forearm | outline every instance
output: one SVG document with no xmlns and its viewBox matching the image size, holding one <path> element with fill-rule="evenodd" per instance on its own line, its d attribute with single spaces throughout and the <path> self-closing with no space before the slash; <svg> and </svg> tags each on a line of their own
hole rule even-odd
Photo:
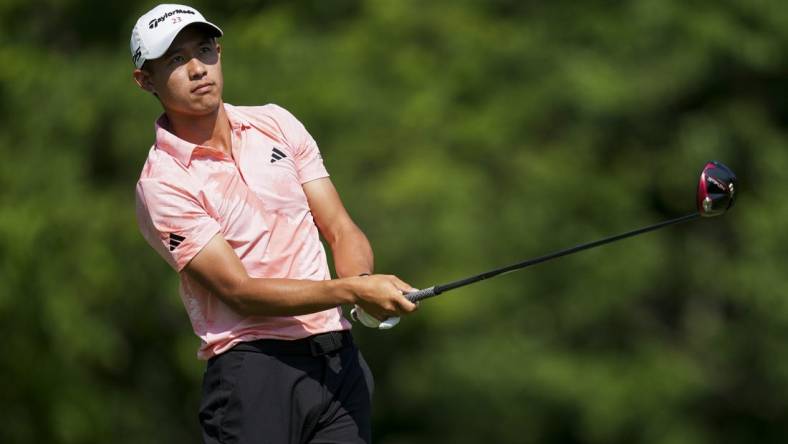
<svg viewBox="0 0 788 444">
<path fill-rule="evenodd" d="M 315 222 L 319 229 L 321 234 L 331 247 L 336 272 L 339 277 L 357 276 L 363 273 L 372 273 L 374 264 L 372 250 L 366 237 L 363 233 L 355 224 L 346 211 L 331 181 L 327 177 L 304 183 L 304 188 Z"/>
<path fill-rule="evenodd" d="M 295 316 L 313 313 L 333 308 L 339 305 L 355 303 L 358 291 L 354 286 L 353 279 L 340 279 L 320 281 L 285 279 L 255 278 L 250 277 L 221 292 L 220 298 L 236 311 L 245 315 L 284 316 Z"/>
<path fill-rule="evenodd" d="M 333 254 L 334 264 L 336 272 L 339 277 L 358 276 L 363 273 L 372 273 L 374 269 L 374 258 L 371 246 L 368 240 L 361 230 L 354 225 L 336 236 L 336 237 L 330 245 Z"/>
<path fill-rule="evenodd" d="M 210 292 L 235 311 L 243 315 L 286 316 L 302 315 L 332 308 L 342 304 L 355 303 L 364 279 L 358 277 L 325 281 L 250 277 L 245 268 L 230 246 L 220 235 L 216 235 L 208 243 L 190 262 L 182 272 Z"/>
<path fill-rule="evenodd" d="M 405 311 L 412 311 L 415 307 L 402 296 L 402 291 L 408 291 L 411 287 L 394 276 L 378 275 L 358 278 L 358 274 L 371 271 L 372 259 L 369 244 L 363 234 L 352 242 L 339 242 L 340 258 L 352 260 L 339 260 L 345 273 L 352 276 L 337 279 L 320 281 L 270 278 L 251 278 L 238 257 L 222 236 L 217 234 L 208 243 L 187 265 L 182 272 L 209 291 L 238 313 L 244 315 L 283 316 L 295 316 L 318 312 L 344 304 L 363 304 L 380 317 L 392 316 Z M 334 245 L 343 236 L 331 237 Z M 360 251 L 361 260 L 353 258 Z M 344 237 L 347 241 L 355 237 Z"/>
</svg>

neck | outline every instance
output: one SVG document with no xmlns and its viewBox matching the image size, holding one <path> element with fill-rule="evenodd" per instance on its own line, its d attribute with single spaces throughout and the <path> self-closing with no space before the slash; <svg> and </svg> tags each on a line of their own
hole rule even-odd
<svg viewBox="0 0 788 444">
<path fill-rule="evenodd" d="M 197 116 L 180 114 L 176 112 L 166 111 L 167 116 L 172 132 L 180 138 L 188 142 L 203 146 L 211 147 L 231 155 L 231 138 L 230 123 L 222 103 L 215 111 L 206 115 Z"/>
</svg>

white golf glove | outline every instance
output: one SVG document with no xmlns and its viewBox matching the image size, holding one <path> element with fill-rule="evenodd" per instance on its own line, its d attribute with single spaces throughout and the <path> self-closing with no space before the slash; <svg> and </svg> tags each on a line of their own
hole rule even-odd
<svg viewBox="0 0 788 444">
<path fill-rule="evenodd" d="M 400 321 L 400 317 L 390 317 L 383 321 L 381 321 L 365 312 L 360 306 L 356 305 L 350 312 L 352 318 L 368 328 L 375 328 L 383 330 L 390 329 L 397 325 Z"/>
</svg>

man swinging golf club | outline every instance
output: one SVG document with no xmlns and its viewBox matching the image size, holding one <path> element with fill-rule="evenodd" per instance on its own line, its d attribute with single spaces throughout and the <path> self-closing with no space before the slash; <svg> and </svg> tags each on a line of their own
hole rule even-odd
<svg viewBox="0 0 788 444">
<path fill-rule="evenodd" d="M 404 315 L 417 309 L 402 293 L 416 290 L 395 276 L 373 274 L 373 255 L 367 239 L 350 218 L 328 176 L 315 141 L 297 119 L 280 106 L 233 106 L 222 101 L 221 30 L 189 6 L 166 4 L 157 6 L 139 18 L 130 37 L 134 79 L 140 88 L 156 96 L 165 111 L 155 123 L 155 143 L 150 150 L 136 188 L 138 224 L 146 240 L 179 274 L 181 297 L 196 335 L 202 340 L 197 357 L 207 360 L 199 417 L 205 443 L 233 442 L 246 443 L 370 442 L 371 375 L 349 333 L 350 325 L 338 305 L 353 304 L 378 320 Z M 331 279 L 319 232 L 331 247 L 339 279 Z"/>
</svg>

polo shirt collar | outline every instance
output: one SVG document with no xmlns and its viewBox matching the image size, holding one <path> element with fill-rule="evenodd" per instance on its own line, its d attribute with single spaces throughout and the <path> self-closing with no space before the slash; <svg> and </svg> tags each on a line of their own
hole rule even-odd
<svg viewBox="0 0 788 444">
<path fill-rule="evenodd" d="M 175 158 L 185 166 L 189 166 L 191 159 L 194 150 L 201 146 L 184 140 L 179 137 L 170 131 L 170 127 L 169 120 L 164 112 L 155 122 L 156 146 Z M 227 117 L 233 130 L 243 130 L 251 128 L 251 124 L 230 105 L 224 104 Z"/>
<path fill-rule="evenodd" d="M 228 104 L 224 104 L 226 114 L 233 130 L 245 130 L 251 128 L 250 122 L 237 110 L 235 106 Z"/>
<path fill-rule="evenodd" d="M 189 166 L 192 153 L 199 145 L 188 142 L 180 138 L 170 131 L 170 125 L 166 114 L 162 114 L 157 120 L 155 124 L 156 142 L 156 147 L 168 153 L 184 165 Z"/>
</svg>

